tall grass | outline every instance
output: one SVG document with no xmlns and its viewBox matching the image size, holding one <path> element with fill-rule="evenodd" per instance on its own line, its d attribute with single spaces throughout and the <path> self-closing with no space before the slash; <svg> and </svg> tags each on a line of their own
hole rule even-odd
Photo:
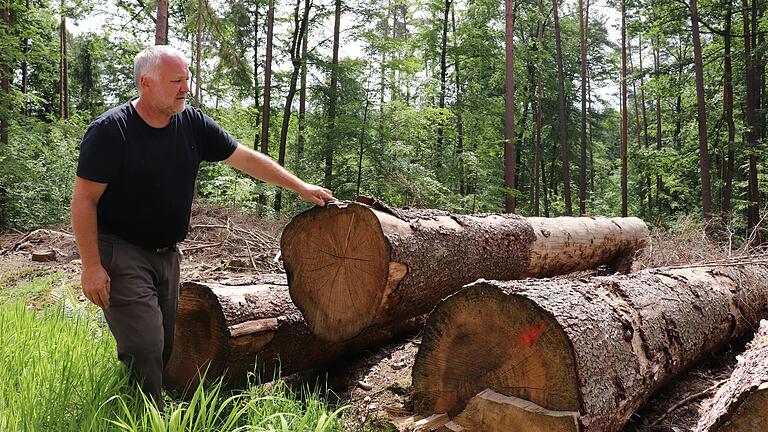
<svg viewBox="0 0 768 432">
<path fill-rule="evenodd" d="M 206 431 L 215 432 L 264 431 L 342 431 L 340 416 L 343 408 L 332 411 L 319 391 L 294 391 L 280 380 L 270 386 L 251 385 L 248 389 L 234 392 L 224 390 L 220 383 L 207 387 L 199 386 L 189 398 L 177 400 L 166 399 L 165 412 L 161 413 L 138 389 L 130 385 L 127 372 L 116 358 L 114 340 L 92 313 L 73 312 L 72 304 L 65 308 L 62 301 L 39 312 L 28 309 L 22 302 L 0 305 L 0 431 L 148 431 L 157 432 Z"/>
</svg>

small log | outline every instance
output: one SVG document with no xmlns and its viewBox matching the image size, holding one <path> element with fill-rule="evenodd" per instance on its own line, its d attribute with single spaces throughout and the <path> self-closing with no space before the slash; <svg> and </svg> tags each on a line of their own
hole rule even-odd
<svg viewBox="0 0 768 432">
<path fill-rule="evenodd" d="M 205 373 L 206 382 L 210 383 L 221 376 L 229 386 L 241 387 L 247 384 L 248 374 L 254 372 L 269 381 L 279 374 L 285 375 L 307 369 L 322 367 L 344 355 L 380 346 L 400 336 L 417 331 L 423 324 L 423 317 L 396 323 L 388 327 L 365 332 L 357 338 L 341 343 L 328 342 L 312 335 L 298 310 L 290 300 L 285 275 L 275 274 L 255 277 L 248 286 L 231 286 L 190 282 L 182 284 L 178 308 L 173 352 L 165 371 L 164 384 L 169 389 L 181 389 L 199 384 L 199 373 Z"/>
<path fill-rule="evenodd" d="M 51 262 L 56 261 L 57 255 L 56 251 L 51 249 L 44 250 L 33 250 L 31 253 L 31 260 L 37 262 Z"/>
<path fill-rule="evenodd" d="M 456 431 L 513 432 L 579 432 L 580 428 L 578 421 L 579 413 L 570 411 L 565 412 L 548 410 L 526 400 L 510 396 L 505 396 L 490 389 L 486 389 L 471 399 L 464 410 L 448 424 L 445 425 L 445 430 Z"/>
<path fill-rule="evenodd" d="M 348 202 L 339 202 L 308 210 L 296 216 L 285 228 L 281 240 L 281 249 L 292 298 L 306 319 L 312 332 L 327 340 L 340 341 L 354 337 L 364 329 L 427 313 L 442 299 L 466 284 L 481 278 L 508 280 L 548 276 L 597 267 L 606 264 L 616 264 L 648 244 L 648 229 L 639 218 L 595 218 L 591 217 L 525 218 L 512 214 L 467 216 L 432 210 L 394 210 L 376 202 L 371 205 Z"/>
<path fill-rule="evenodd" d="M 745 352 L 739 358 L 738 363 L 730 377 L 720 388 L 713 397 L 704 401 L 700 409 L 701 417 L 694 431 L 699 432 L 722 431 L 744 432 L 763 431 L 768 430 L 768 321 L 762 321 L 759 330 Z"/>
<path fill-rule="evenodd" d="M 660 387 L 690 367 L 700 358 L 743 334 L 768 313 L 768 261 L 760 264 L 684 268 L 668 270 L 656 269 L 623 276 L 600 277 L 584 280 L 477 281 L 441 302 L 429 316 L 412 372 L 416 413 L 448 412 L 452 417 L 463 410 L 469 399 L 485 388 L 532 402 L 548 410 L 580 412 L 579 420 L 585 431 L 620 431 L 631 415 Z"/>
</svg>

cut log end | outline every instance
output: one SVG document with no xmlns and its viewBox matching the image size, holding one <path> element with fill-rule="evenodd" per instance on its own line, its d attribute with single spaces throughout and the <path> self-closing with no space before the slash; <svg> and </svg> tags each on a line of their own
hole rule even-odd
<svg viewBox="0 0 768 432">
<path fill-rule="evenodd" d="M 454 419 L 453 423 L 461 427 L 452 430 L 496 432 L 576 432 L 580 431 L 580 426 L 578 421 L 579 413 L 574 411 L 551 411 L 533 403 L 519 398 L 503 395 L 492 390 L 487 389 L 471 399 L 465 410 Z"/>
<path fill-rule="evenodd" d="M 463 410 L 470 399 L 486 388 L 532 402 L 547 409 L 559 411 L 579 411 L 578 389 L 572 349 L 564 332 L 554 319 L 524 297 L 503 295 L 499 290 L 479 284 L 446 299 L 429 317 L 413 370 L 414 396 L 418 412 L 448 412 L 451 418 Z M 477 351 L 477 340 L 483 340 L 484 351 Z"/>
<path fill-rule="evenodd" d="M 166 368 L 164 376 L 164 384 L 166 388 L 180 390 L 197 387 L 201 376 L 212 377 L 218 377 L 222 375 L 228 349 L 226 339 L 228 334 L 228 330 L 221 316 L 220 307 L 214 296 L 208 288 L 192 283 L 184 285 L 180 292 L 179 306 L 177 312 L 177 319 L 173 352 Z"/>
<path fill-rule="evenodd" d="M 388 274 L 390 266 L 390 247 L 382 231 L 381 225 L 372 210 L 360 205 L 332 206 L 310 210 L 295 218 L 285 229 L 281 241 L 284 261 L 289 280 L 291 297 L 306 319 L 311 329 L 318 337 L 332 341 L 340 341 L 352 338 L 371 325 L 380 307 L 388 285 Z"/>
</svg>

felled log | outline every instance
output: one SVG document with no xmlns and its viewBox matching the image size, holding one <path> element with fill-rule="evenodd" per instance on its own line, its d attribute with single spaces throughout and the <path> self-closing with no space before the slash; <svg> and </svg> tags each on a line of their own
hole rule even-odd
<svg viewBox="0 0 768 432">
<path fill-rule="evenodd" d="M 525 218 L 512 214 L 467 216 L 432 210 L 394 210 L 376 202 L 372 205 L 348 202 L 340 202 L 308 210 L 296 216 L 285 228 L 281 240 L 281 249 L 292 298 L 306 319 L 312 332 L 325 339 L 339 341 L 354 337 L 367 328 L 427 313 L 443 298 L 478 278 L 490 278 L 506 280 L 548 276 L 620 262 L 648 243 L 648 229 L 639 218 L 595 218 L 591 217 Z"/>
<path fill-rule="evenodd" d="M 312 335 L 298 310 L 291 301 L 284 274 L 260 275 L 249 286 L 231 286 L 189 282 L 181 286 L 173 351 L 165 371 L 164 384 L 170 389 L 184 389 L 189 385 L 196 386 L 203 372 L 208 383 L 223 376 L 227 385 L 238 387 L 246 385 L 249 372 L 255 372 L 267 382 L 280 373 L 285 375 L 302 370 L 321 367 L 344 355 L 379 346 L 395 338 L 418 330 L 423 324 L 423 317 L 399 322 L 385 328 L 372 329 L 351 340 L 341 343 L 329 342 Z"/>
<path fill-rule="evenodd" d="M 691 366 L 703 355 L 711 352 L 739 336 L 768 314 L 768 261 L 760 264 L 750 264 L 649 270 L 629 275 L 591 278 L 587 280 L 478 281 L 441 302 L 429 316 L 412 372 L 415 407 L 418 413 L 448 412 L 451 418 L 462 411 L 469 400 L 485 388 L 532 402 L 550 411 L 577 411 L 584 431 L 618 431 L 655 390 Z"/>
<path fill-rule="evenodd" d="M 580 431 L 578 420 L 579 413 L 570 411 L 560 412 L 547 410 L 531 402 L 512 396 L 506 396 L 487 388 L 471 399 L 464 410 L 450 422 L 445 424 L 442 431 L 460 431 L 469 432 L 473 431 L 494 432 L 576 432 Z"/>
<path fill-rule="evenodd" d="M 698 432 L 723 431 L 743 432 L 762 431 L 768 430 L 768 321 L 762 321 L 759 330 L 745 352 L 739 358 L 738 363 L 730 377 L 720 388 L 713 397 L 704 401 L 700 409 L 701 417 L 694 430 Z"/>
</svg>

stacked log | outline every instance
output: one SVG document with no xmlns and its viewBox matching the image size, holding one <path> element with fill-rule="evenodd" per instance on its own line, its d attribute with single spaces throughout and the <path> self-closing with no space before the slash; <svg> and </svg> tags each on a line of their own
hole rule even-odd
<svg viewBox="0 0 768 432">
<path fill-rule="evenodd" d="M 285 228 L 281 240 L 281 249 L 292 298 L 306 320 L 313 334 L 331 341 L 343 341 L 357 336 L 365 329 L 401 321 L 427 313 L 441 300 L 466 284 L 483 277 L 506 280 L 549 276 L 606 265 L 618 265 L 649 243 L 647 226 L 638 218 L 596 218 L 592 217 L 526 218 L 515 215 L 456 215 L 436 210 L 395 210 L 376 202 L 364 203 L 339 202 L 308 210 L 295 217 Z"/>
<path fill-rule="evenodd" d="M 701 417 L 694 431 L 699 432 L 721 431 L 728 432 L 748 432 L 768 430 L 768 321 L 762 321 L 759 330 L 745 352 L 739 358 L 738 364 L 729 378 L 720 388 L 713 397 L 705 401 L 700 408 Z"/>
<path fill-rule="evenodd" d="M 208 384 L 222 377 L 228 385 L 241 387 L 247 384 L 249 372 L 254 372 L 269 381 L 280 373 L 284 375 L 303 370 L 321 367 L 346 354 L 377 347 L 397 338 L 417 331 L 423 324 L 423 317 L 402 321 L 387 327 L 366 331 L 356 338 L 338 343 L 322 340 L 311 333 L 298 310 L 290 300 L 285 274 L 260 275 L 248 286 L 231 286 L 215 284 L 186 283 L 181 286 L 173 352 L 165 371 L 164 383 L 167 388 L 180 390 L 197 385 L 203 373 Z"/>
<path fill-rule="evenodd" d="M 462 412 L 471 398 L 487 388 L 504 395 L 528 401 L 550 412 L 579 412 L 579 426 L 586 431 L 620 431 L 630 417 L 654 391 L 690 367 L 700 358 L 743 334 L 768 314 L 768 262 L 747 264 L 650 270 L 624 276 L 598 277 L 587 280 L 478 281 L 441 302 L 429 316 L 412 373 L 415 405 L 419 413 L 448 413 L 451 418 Z"/>
</svg>

